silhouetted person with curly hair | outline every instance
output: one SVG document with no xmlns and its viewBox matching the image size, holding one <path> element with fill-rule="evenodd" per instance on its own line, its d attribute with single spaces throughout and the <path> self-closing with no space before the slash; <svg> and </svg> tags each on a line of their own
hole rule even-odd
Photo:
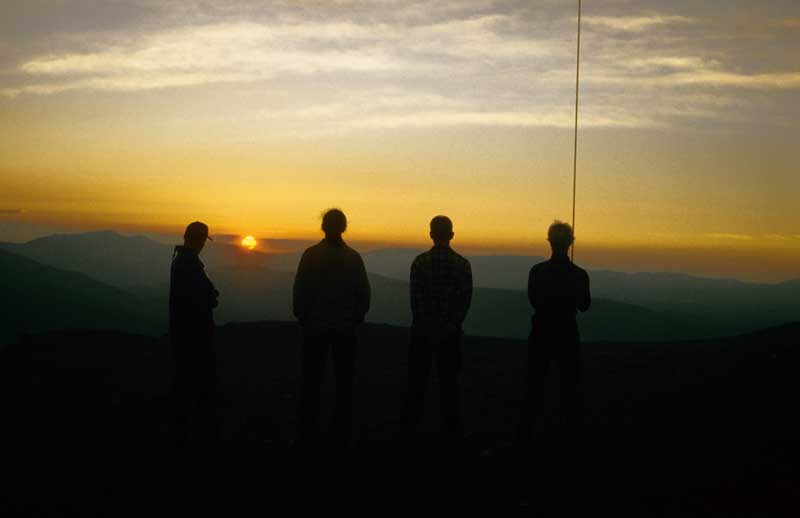
<svg viewBox="0 0 800 518">
<path fill-rule="evenodd" d="M 576 315 L 589 309 L 591 301 L 588 273 L 573 263 L 567 254 L 575 239 L 571 225 L 556 220 L 549 228 L 548 237 L 552 250 L 551 259 L 535 265 L 530 269 L 527 294 L 535 313 L 532 318 L 532 326 L 528 342 L 528 389 L 526 414 L 523 419 L 525 426 L 523 439 L 527 441 L 543 410 L 544 381 L 552 363 L 557 364 L 560 381 L 561 416 L 566 428 L 567 436 L 576 432 L 576 426 L 582 410 L 582 398 L 580 390 L 581 369 L 580 342 Z"/>
<path fill-rule="evenodd" d="M 175 247 L 171 266 L 169 304 L 169 332 L 173 370 L 173 392 L 177 421 L 177 438 L 180 444 L 201 440 L 213 439 L 216 429 L 216 419 L 214 413 L 214 401 L 216 386 L 216 364 L 213 344 L 215 328 L 212 311 L 217 305 L 218 292 L 207 276 L 199 256 L 209 236 L 207 224 L 194 222 L 187 226 L 184 235 L 184 245 Z"/>
<path fill-rule="evenodd" d="M 303 329 L 302 362 L 302 382 L 299 415 L 299 438 L 302 445 L 317 444 L 320 433 L 320 392 L 328 353 L 332 353 L 336 384 L 336 402 L 331 430 L 334 443 L 345 448 L 350 443 L 353 413 L 353 390 L 357 342 L 355 330 L 363 321 L 370 304 L 370 287 L 363 261 L 359 254 L 345 243 L 342 236 L 347 227 L 347 219 L 340 209 L 330 209 L 323 215 L 322 226 L 325 237 L 321 242 L 307 249 L 302 255 L 295 278 L 293 292 L 293 311 Z"/>
<path fill-rule="evenodd" d="M 433 242 L 432 248 L 416 257 L 411 266 L 410 277 L 411 306 L 413 318 L 409 351 L 408 395 L 407 414 L 409 432 L 413 433 L 421 418 L 424 406 L 424 398 L 434 358 L 436 362 L 440 392 L 441 409 L 446 433 L 451 440 L 460 440 L 463 433 L 461 410 L 460 377 L 462 365 L 462 347 L 463 323 L 470 306 L 472 295 L 472 275 L 470 263 L 450 247 L 450 242 L 454 236 L 452 221 L 445 216 L 435 216 L 430 223 L 430 236 Z"/>
</svg>

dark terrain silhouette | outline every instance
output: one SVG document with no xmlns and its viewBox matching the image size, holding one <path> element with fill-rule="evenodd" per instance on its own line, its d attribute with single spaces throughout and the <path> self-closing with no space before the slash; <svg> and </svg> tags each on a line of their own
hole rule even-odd
<svg viewBox="0 0 800 518">
<path fill-rule="evenodd" d="M 314 485 L 317 476 L 330 486 L 339 478 L 348 489 L 347 507 L 354 509 L 438 507 L 476 511 L 537 510 L 553 499 L 559 487 L 566 487 L 585 512 L 611 511 L 632 516 L 722 515 L 797 511 L 800 474 L 800 418 L 794 410 L 800 387 L 800 323 L 724 340 L 647 344 L 591 343 L 582 345 L 585 411 L 582 417 L 582 463 L 564 486 L 551 472 L 556 460 L 547 446 L 547 435 L 557 433 L 554 408 L 547 408 L 537 462 L 523 465 L 511 445 L 525 388 L 526 342 L 465 336 L 463 377 L 466 441 L 462 460 L 447 472 L 438 462 L 435 449 L 406 453 L 398 447 L 407 372 L 408 329 L 368 323 L 361 327 L 355 398 L 354 443 L 348 476 L 334 476 L 321 464 L 312 470 L 302 466 L 289 444 L 296 434 L 296 398 L 302 334 L 295 322 L 221 325 L 217 330 L 216 347 L 220 386 L 220 443 L 193 460 L 171 461 L 168 339 L 89 330 L 62 331 L 30 336 L 0 351 L 0 402 L 4 417 L 0 435 L 6 471 L 17 475 L 5 485 L 5 501 L 28 514 L 107 514 L 165 507 L 153 500 L 167 491 L 172 499 L 179 481 L 206 477 L 189 495 L 202 506 L 220 505 L 229 511 L 238 504 L 251 510 L 274 511 L 278 504 L 339 506 L 343 502 L 297 495 Z M 430 411 L 421 422 L 421 433 L 433 440 L 437 435 L 439 417 Z M 405 493 L 407 468 L 415 474 L 415 493 Z M 323 384 L 323 399 L 335 397 L 331 379 Z M 89 480 L 77 476 L 79 468 L 95 474 Z M 459 487 L 452 495 L 445 490 L 446 481 Z M 557 395 L 557 386 L 545 385 L 546 393 Z M 128 480 L 135 469 L 144 469 L 142 476 Z"/>
<path fill-rule="evenodd" d="M 331 436 L 342 446 L 349 445 L 352 428 L 353 398 L 357 343 L 355 328 L 364 321 L 364 317 L 370 306 L 370 287 L 363 261 L 358 253 L 347 245 L 341 237 L 348 225 L 344 213 L 337 209 L 330 209 L 323 215 L 322 226 L 325 237 L 320 243 L 307 249 L 300 260 L 293 285 L 293 311 L 303 330 L 302 361 L 302 384 L 299 411 L 300 415 L 299 438 L 304 445 L 317 444 L 320 438 L 320 389 L 323 382 L 328 353 L 332 354 L 336 380 L 336 405 L 331 427 Z"/>
<path fill-rule="evenodd" d="M 409 351 L 408 397 L 407 412 L 410 431 L 416 430 L 424 408 L 424 399 L 434 358 L 436 363 L 440 392 L 440 404 L 445 430 L 451 440 L 460 440 L 463 433 L 460 380 L 462 364 L 462 347 L 463 323 L 469 310 L 472 297 L 472 275 L 469 262 L 451 248 L 450 243 L 454 236 L 452 221 L 445 216 L 435 216 L 430 223 L 430 237 L 434 244 L 430 250 L 416 257 L 411 265 L 410 275 L 412 324 Z"/>
</svg>

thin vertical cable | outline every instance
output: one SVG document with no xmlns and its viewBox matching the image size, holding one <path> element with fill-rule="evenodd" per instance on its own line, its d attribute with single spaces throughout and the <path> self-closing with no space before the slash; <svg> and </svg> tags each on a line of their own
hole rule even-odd
<svg viewBox="0 0 800 518">
<path fill-rule="evenodd" d="M 578 20 L 577 43 L 576 76 L 575 107 L 574 145 L 573 156 L 573 189 L 572 212 L 572 220 L 573 234 L 575 229 L 576 199 L 577 171 L 577 153 L 578 131 L 579 86 L 580 70 L 580 52 L 581 30 L 581 0 L 578 0 Z M 571 258 L 574 262 L 574 252 L 575 246 L 573 241 L 571 252 Z"/>
</svg>

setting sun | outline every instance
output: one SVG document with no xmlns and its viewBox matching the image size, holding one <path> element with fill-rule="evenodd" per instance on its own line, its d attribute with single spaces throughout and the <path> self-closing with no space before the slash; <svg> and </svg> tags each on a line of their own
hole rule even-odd
<svg viewBox="0 0 800 518">
<path fill-rule="evenodd" d="M 257 243 L 257 242 L 253 236 L 247 235 L 241 242 L 242 246 L 248 249 L 248 250 L 252 250 L 256 247 Z"/>
</svg>

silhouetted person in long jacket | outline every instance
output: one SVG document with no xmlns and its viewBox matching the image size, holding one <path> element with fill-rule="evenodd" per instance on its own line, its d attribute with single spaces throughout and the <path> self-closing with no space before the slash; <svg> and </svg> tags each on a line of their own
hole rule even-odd
<svg viewBox="0 0 800 518">
<path fill-rule="evenodd" d="M 435 216 L 430 223 L 430 236 L 434 244 L 431 249 L 416 257 L 412 264 L 410 274 L 410 290 L 413 321 L 409 351 L 408 396 L 408 426 L 411 433 L 418 424 L 424 408 L 424 398 L 434 358 L 436 362 L 440 392 L 441 409 L 446 433 L 453 439 L 460 439 L 463 432 L 461 413 L 460 378 L 462 363 L 462 325 L 471 304 L 472 290 L 472 275 L 470 263 L 449 246 L 454 235 L 452 221 L 445 216 Z"/>
<path fill-rule="evenodd" d="M 293 310 L 302 327 L 304 339 L 302 349 L 302 383 L 300 401 L 299 432 L 301 444 L 315 443 L 319 437 L 320 393 L 328 352 L 332 353 L 336 382 L 336 400 L 332 426 L 333 437 L 340 446 L 348 446 L 351 434 L 353 407 L 353 390 L 357 341 L 355 331 L 357 326 L 362 323 L 370 305 L 370 287 L 363 261 L 358 252 L 346 245 L 342 236 L 348 224 L 344 213 L 336 208 L 325 212 L 322 223 L 325 238 L 319 243 L 307 249 L 302 256 L 296 274 L 293 291 Z"/>
<path fill-rule="evenodd" d="M 552 250 L 551 260 L 534 265 L 530 271 L 528 283 L 528 298 L 535 312 L 532 318 L 532 327 L 529 339 L 528 374 L 528 408 L 524 421 L 529 427 L 535 423 L 542 413 L 544 380 L 553 361 L 557 363 L 560 379 L 561 414 L 567 425 L 567 431 L 573 434 L 581 411 L 580 374 L 581 370 L 580 341 L 576 317 L 577 311 L 587 311 L 591 304 L 589 277 L 586 271 L 572 263 L 567 252 L 575 239 L 570 225 L 557 221 L 549 227 L 548 237 Z M 530 434 L 530 427 L 524 433 Z"/>
<path fill-rule="evenodd" d="M 169 332 L 173 365 L 173 394 L 176 407 L 179 442 L 184 443 L 195 440 L 211 439 L 216 430 L 213 403 L 216 384 L 216 365 L 213 344 L 215 326 L 213 318 L 213 310 L 217 305 L 218 292 L 206 275 L 203 264 L 198 257 L 208 238 L 208 227 L 200 222 L 193 222 L 187 226 L 184 236 L 184 245 L 175 247 L 171 266 L 169 308 Z"/>
</svg>

